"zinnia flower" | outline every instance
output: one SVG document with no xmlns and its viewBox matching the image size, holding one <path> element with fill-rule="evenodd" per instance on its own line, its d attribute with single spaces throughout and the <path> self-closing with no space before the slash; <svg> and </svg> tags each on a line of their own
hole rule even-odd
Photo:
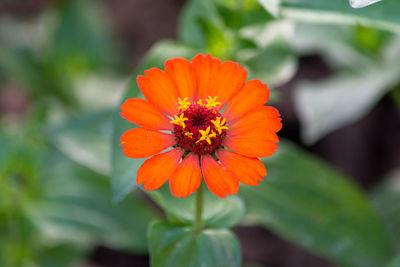
<svg viewBox="0 0 400 267">
<path fill-rule="evenodd" d="M 193 58 L 191 62 L 183 58 L 168 59 L 165 64 L 165 71 L 156 68 L 152 68 L 144 72 L 144 76 L 137 76 L 137 83 L 146 100 L 135 98 L 128 99 L 121 107 L 121 116 L 140 127 L 129 130 L 121 136 L 121 143 L 124 154 L 132 158 L 148 158 L 138 170 L 136 183 L 144 185 L 144 190 L 156 190 L 169 180 L 171 191 L 174 196 L 185 198 L 197 190 L 202 181 L 202 174 L 209 191 L 220 197 L 238 193 L 239 183 L 257 186 L 266 174 L 266 169 L 258 157 L 265 157 L 274 153 L 279 141 L 276 132 L 282 128 L 279 112 L 274 107 L 264 106 L 269 97 L 269 88 L 258 80 L 246 81 L 247 71 L 233 61 L 222 62 L 217 58 L 200 54 Z"/>
</svg>

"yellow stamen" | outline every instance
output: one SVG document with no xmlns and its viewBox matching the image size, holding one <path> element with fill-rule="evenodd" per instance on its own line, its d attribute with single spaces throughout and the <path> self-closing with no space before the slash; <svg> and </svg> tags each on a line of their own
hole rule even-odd
<svg viewBox="0 0 400 267">
<path fill-rule="evenodd" d="M 179 117 L 176 115 L 174 115 L 175 120 L 170 121 L 170 123 L 175 124 L 179 126 L 182 126 L 183 130 L 185 127 L 185 121 L 189 119 L 187 118 L 185 118 L 183 112 Z"/>
<path fill-rule="evenodd" d="M 193 133 L 189 132 L 185 132 L 185 134 L 183 135 L 190 137 L 188 138 L 193 138 Z"/>
<path fill-rule="evenodd" d="M 188 101 L 187 102 L 188 97 L 186 97 L 182 100 L 179 96 L 178 98 L 178 102 L 180 106 L 179 105 L 178 109 L 184 111 L 192 104 Z"/>
<path fill-rule="evenodd" d="M 209 138 L 216 137 L 216 133 L 213 131 L 212 130 L 210 134 L 210 131 L 211 129 L 209 125 L 206 130 L 199 130 L 199 131 L 201 134 L 202 135 L 198 141 L 196 141 L 196 143 L 200 142 L 204 140 L 207 141 L 208 144 L 211 145 L 211 139 Z"/>
<path fill-rule="evenodd" d="M 218 132 L 220 135 L 223 129 L 228 129 L 228 127 L 224 125 L 226 121 L 225 117 L 221 122 L 221 117 L 217 117 L 216 120 L 211 120 L 211 121 L 215 127 L 215 128 Z"/>
<path fill-rule="evenodd" d="M 205 106 L 204 105 L 202 101 L 202 99 L 201 99 L 197 101 L 197 104 L 201 106 Z"/>
<path fill-rule="evenodd" d="M 213 108 L 218 107 L 216 106 L 221 104 L 221 103 L 216 101 L 216 99 L 219 97 L 215 96 L 213 99 L 210 95 L 207 100 L 206 98 L 207 103 L 206 106 L 208 108 Z"/>
</svg>

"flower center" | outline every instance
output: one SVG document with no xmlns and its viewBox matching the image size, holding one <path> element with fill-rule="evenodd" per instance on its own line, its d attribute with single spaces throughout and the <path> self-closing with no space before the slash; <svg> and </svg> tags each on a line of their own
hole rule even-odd
<svg viewBox="0 0 400 267">
<path fill-rule="evenodd" d="M 175 124 L 173 132 L 179 146 L 185 150 L 200 154 L 213 153 L 221 144 L 228 128 L 225 124 L 226 121 L 220 113 L 214 108 L 221 103 L 216 101 L 217 97 L 212 98 L 210 97 L 206 100 L 208 104 L 203 104 L 201 99 L 196 103 L 191 103 L 187 101 L 187 98 L 183 99 L 178 99 L 180 106 L 181 113 L 175 116 L 171 123 Z"/>
</svg>

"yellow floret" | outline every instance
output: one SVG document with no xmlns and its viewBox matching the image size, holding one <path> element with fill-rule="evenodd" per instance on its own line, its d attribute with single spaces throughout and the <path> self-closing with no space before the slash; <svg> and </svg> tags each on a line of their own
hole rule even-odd
<svg viewBox="0 0 400 267">
<path fill-rule="evenodd" d="M 196 141 L 196 143 L 200 142 L 204 140 L 210 145 L 211 145 L 211 139 L 209 138 L 216 137 L 216 133 L 213 131 L 212 130 L 210 134 L 210 131 L 211 129 L 209 125 L 206 130 L 199 130 L 200 134 L 202 135 L 198 141 Z"/>
<path fill-rule="evenodd" d="M 175 120 L 170 121 L 170 123 L 175 124 L 179 126 L 182 126 L 183 130 L 185 127 L 185 121 L 189 119 L 187 118 L 185 118 L 183 112 L 179 117 L 176 115 L 174 115 Z"/>
<path fill-rule="evenodd" d="M 184 111 L 192 104 L 188 101 L 187 102 L 188 97 L 186 97 L 182 100 L 179 96 L 178 99 L 179 106 L 178 109 Z"/>
<path fill-rule="evenodd" d="M 215 127 L 215 128 L 218 132 L 220 135 L 223 129 L 228 129 L 228 127 L 224 125 L 226 121 L 225 117 L 221 122 L 221 117 L 217 117 L 216 120 L 211 120 L 211 121 Z"/>
<path fill-rule="evenodd" d="M 215 96 L 213 99 L 210 95 L 207 100 L 206 98 L 207 103 L 206 106 L 208 108 L 213 108 L 218 107 L 216 106 L 221 104 L 221 103 L 216 101 L 216 99 L 219 97 Z"/>
</svg>

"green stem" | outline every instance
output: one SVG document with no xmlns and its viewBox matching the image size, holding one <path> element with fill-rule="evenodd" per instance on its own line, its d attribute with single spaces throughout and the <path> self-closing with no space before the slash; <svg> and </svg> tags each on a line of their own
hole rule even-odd
<svg viewBox="0 0 400 267">
<path fill-rule="evenodd" d="M 203 200 L 204 198 L 203 193 L 204 189 L 203 182 L 202 182 L 199 187 L 196 194 L 196 198 L 195 209 L 196 207 L 195 214 L 195 220 L 193 224 L 193 233 L 196 235 L 200 233 L 203 227 L 203 221 L 202 217 L 203 209 Z"/>
</svg>

